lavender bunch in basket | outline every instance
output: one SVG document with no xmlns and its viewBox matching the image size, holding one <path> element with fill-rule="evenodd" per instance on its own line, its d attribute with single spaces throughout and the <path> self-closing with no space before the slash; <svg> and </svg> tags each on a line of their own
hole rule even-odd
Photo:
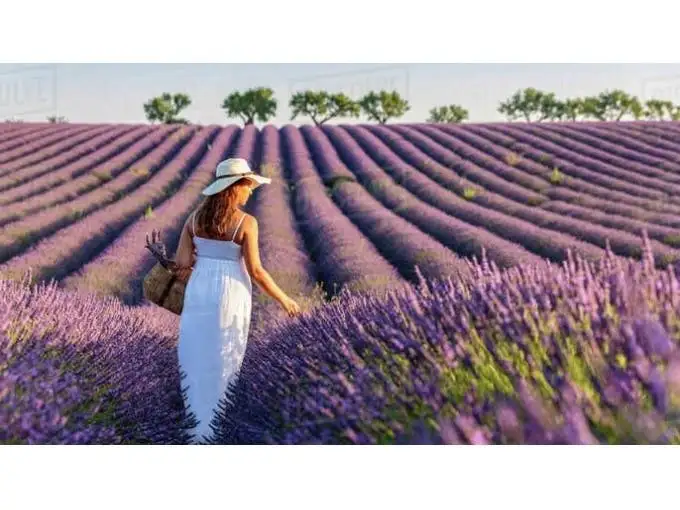
<svg viewBox="0 0 680 510">
<path fill-rule="evenodd" d="M 149 239 L 149 235 L 146 236 L 146 247 L 164 268 L 173 271 L 176 267 L 175 263 L 167 256 L 167 249 L 161 238 L 161 234 L 160 230 L 153 230 L 151 234 L 151 239 Z"/>
</svg>

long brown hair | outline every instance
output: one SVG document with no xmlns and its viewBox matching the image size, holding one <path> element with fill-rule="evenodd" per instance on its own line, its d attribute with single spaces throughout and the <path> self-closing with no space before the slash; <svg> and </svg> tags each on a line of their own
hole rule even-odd
<svg viewBox="0 0 680 510">
<path fill-rule="evenodd" d="M 241 179 L 224 190 L 214 195 L 208 196 L 199 207 L 195 217 L 196 235 L 200 234 L 205 237 L 212 238 L 225 238 L 229 233 L 231 221 L 239 206 L 239 197 L 243 192 L 243 188 L 248 188 L 250 183 L 248 179 Z"/>
</svg>

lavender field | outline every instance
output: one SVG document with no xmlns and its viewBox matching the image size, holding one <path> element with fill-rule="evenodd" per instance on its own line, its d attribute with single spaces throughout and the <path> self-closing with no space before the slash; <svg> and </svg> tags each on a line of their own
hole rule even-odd
<svg viewBox="0 0 680 510">
<path fill-rule="evenodd" d="M 214 421 L 215 443 L 666 443 L 680 440 L 680 269 L 680 127 L 678 122 L 566 122 L 562 123 L 330 125 L 257 129 L 253 126 L 22 124 L 0 124 L 0 443 L 185 443 L 191 418 L 183 412 L 175 352 L 177 317 L 142 301 L 141 281 L 155 261 L 144 247 L 145 234 L 159 228 L 172 251 L 184 221 L 211 179 L 218 160 L 241 156 L 274 181 L 256 191 L 248 208 L 259 219 L 263 262 L 283 288 L 311 312 L 296 320 L 285 319 L 272 301 L 257 292 L 253 333 L 241 378 Z"/>
</svg>

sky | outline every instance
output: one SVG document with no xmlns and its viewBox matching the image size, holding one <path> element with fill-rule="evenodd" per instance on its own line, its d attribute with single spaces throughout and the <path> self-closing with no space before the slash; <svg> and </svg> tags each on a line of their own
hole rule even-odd
<svg viewBox="0 0 680 510">
<path fill-rule="evenodd" d="M 653 97 L 680 102 L 680 64 L 354 64 L 0 64 L 0 119 L 15 118 L 31 121 L 40 121 L 51 115 L 65 116 L 71 122 L 106 123 L 146 123 L 142 106 L 150 98 L 165 92 L 183 92 L 190 95 L 193 104 L 181 114 L 192 123 L 224 125 L 241 121 L 227 118 L 221 107 L 222 100 L 233 91 L 259 86 L 272 87 L 279 102 L 277 114 L 271 123 L 278 125 L 307 123 L 309 119 L 301 118 L 291 121 L 288 99 L 296 90 L 319 89 L 344 92 L 355 98 L 370 90 L 396 90 L 410 102 L 411 108 L 400 122 L 421 122 L 426 120 L 431 107 L 454 103 L 467 108 L 472 122 L 489 122 L 505 120 L 496 110 L 499 103 L 521 88 L 530 87 L 555 92 L 560 98 L 596 94 L 606 89 L 621 88 L 644 100 Z"/>
</svg>

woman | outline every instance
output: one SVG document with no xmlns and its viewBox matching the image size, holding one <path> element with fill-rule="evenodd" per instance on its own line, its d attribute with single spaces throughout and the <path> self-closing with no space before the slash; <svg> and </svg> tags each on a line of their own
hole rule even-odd
<svg viewBox="0 0 680 510">
<path fill-rule="evenodd" d="M 196 416 L 198 424 L 193 432 L 197 439 L 209 435 L 212 417 L 229 384 L 237 377 L 245 352 L 251 317 L 252 285 L 253 280 L 292 316 L 300 312 L 299 305 L 281 290 L 261 264 L 258 246 L 258 225 L 256 219 L 240 210 L 257 186 L 270 183 L 271 179 L 253 173 L 244 159 L 235 158 L 223 161 L 216 167 L 216 180 L 201 192 L 208 197 L 194 213 L 190 214 L 183 228 L 175 258 L 179 271 L 185 278 L 190 270 L 180 322 L 178 353 L 180 368 L 187 374 L 187 405 Z"/>
</svg>

